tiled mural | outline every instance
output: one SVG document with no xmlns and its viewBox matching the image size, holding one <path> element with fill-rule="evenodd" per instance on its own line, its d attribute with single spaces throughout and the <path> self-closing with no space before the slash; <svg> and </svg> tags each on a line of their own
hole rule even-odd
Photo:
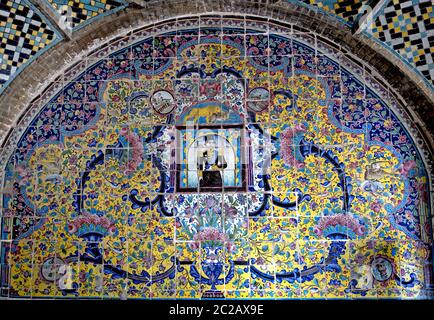
<svg viewBox="0 0 434 320">
<path fill-rule="evenodd" d="M 420 298 L 426 295 L 426 284 L 431 282 L 431 266 L 428 180 L 423 161 L 410 135 L 395 113 L 393 98 L 360 82 L 360 72 L 313 36 L 262 22 L 238 19 L 202 17 L 182 20 L 136 31 L 118 43 L 94 53 L 63 76 L 65 81 L 50 89 L 53 95 L 32 104 L 27 115 L 9 140 L 10 157 L 5 158 L 2 204 L 1 296 L 13 298 L 94 298 L 99 299 L 228 298 Z"/>
</svg>

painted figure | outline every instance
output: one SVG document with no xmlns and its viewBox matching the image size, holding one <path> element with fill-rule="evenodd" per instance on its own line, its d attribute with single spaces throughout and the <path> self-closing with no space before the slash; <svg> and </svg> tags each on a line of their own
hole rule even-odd
<svg viewBox="0 0 434 320">
<path fill-rule="evenodd" d="M 222 175 L 221 171 L 227 167 L 227 164 L 223 154 L 217 148 L 216 144 L 213 138 L 206 137 L 205 135 L 204 140 L 204 144 L 198 150 L 197 168 L 198 170 L 199 183 L 200 187 L 222 187 Z"/>
</svg>

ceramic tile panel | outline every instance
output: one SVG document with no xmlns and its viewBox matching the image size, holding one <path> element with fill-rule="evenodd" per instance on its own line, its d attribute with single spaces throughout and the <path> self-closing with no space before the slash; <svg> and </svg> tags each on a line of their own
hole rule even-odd
<svg viewBox="0 0 434 320">
<path fill-rule="evenodd" d="M 39 102 L 39 110 L 18 125 L 22 133 L 12 149 L 2 170 L 1 217 L 1 296 L 5 298 L 178 299 L 289 299 L 293 298 L 328 299 L 387 297 L 423 297 L 432 272 L 429 266 L 431 232 L 428 220 L 430 204 L 427 173 L 419 150 L 405 123 L 398 118 L 387 97 L 373 90 L 340 58 L 322 52 L 313 42 L 299 40 L 287 28 L 264 34 L 270 25 L 254 20 L 202 18 L 186 19 L 133 40 L 97 59 L 89 55 L 87 68 L 67 71 L 74 75 L 51 97 Z"/>
</svg>

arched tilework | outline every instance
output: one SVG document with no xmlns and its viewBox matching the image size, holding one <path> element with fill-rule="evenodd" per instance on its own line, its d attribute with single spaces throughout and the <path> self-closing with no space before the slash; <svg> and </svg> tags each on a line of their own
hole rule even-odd
<svg viewBox="0 0 434 320">
<path fill-rule="evenodd" d="M 0 95 L 5 90 L 15 77 L 48 48 L 52 47 L 64 38 L 58 30 L 62 30 L 71 36 L 77 31 L 87 25 L 101 19 L 113 19 L 107 17 L 116 12 L 120 12 L 128 7 L 130 3 L 145 5 L 144 9 L 159 5 L 161 1 L 151 0 L 147 1 L 103 0 L 88 1 L 80 0 L 69 1 L 63 0 L 41 0 L 39 4 L 43 3 L 42 9 L 47 11 L 41 13 L 34 6 L 32 0 L 8 0 L 0 9 L 0 35 L 4 26 L 3 47 L 7 46 L 6 52 L 3 56 L 2 68 L 0 72 Z M 434 78 L 432 58 L 432 28 L 434 16 L 433 7 L 430 0 L 417 0 L 412 1 L 400 0 L 393 0 L 380 2 L 380 9 L 371 23 L 361 34 L 382 46 L 387 52 L 391 54 L 395 64 L 402 63 L 415 73 L 412 77 L 423 79 L 425 90 L 432 90 Z M 307 0 L 288 0 L 283 2 L 275 1 L 269 1 L 271 8 L 284 8 L 288 3 L 327 15 L 340 21 L 343 27 L 354 28 L 363 13 L 366 6 L 374 7 L 380 1 L 342 0 L 329 0 L 325 1 Z M 24 12 L 31 12 L 25 19 L 30 28 L 21 26 L 22 14 L 17 15 L 19 22 L 11 24 L 9 20 L 14 19 L 16 6 L 24 7 Z M 180 0 L 166 1 L 167 7 L 182 6 Z M 58 25 L 52 26 L 46 15 L 51 17 Z M 16 50 L 20 54 L 16 55 L 8 53 Z M 25 43 L 23 50 L 21 43 Z M 12 35 L 13 39 L 8 36 Z"/>
<path fill-rule="evenodd" d="M 92 55 L 64 75 L 68 83 L 50 89 L 54 94 L 48 99 L 32 106 L 13 136 L 9 141 L 13 148 L 4 168 L 2 207 L 1 285 L 3 297 L 160 298 L 302 298 L 424 297 L 426 286 L 431 283 L 431 226 L 427 219 L 430 208 L 427 173 L 423 161 L 408 132 L 398 117 L 392 100 L 360 81 L 357 70 L 313 35 L 254 20 L 199 17 L 180 20 L 137 31 Z"/>
</svg>

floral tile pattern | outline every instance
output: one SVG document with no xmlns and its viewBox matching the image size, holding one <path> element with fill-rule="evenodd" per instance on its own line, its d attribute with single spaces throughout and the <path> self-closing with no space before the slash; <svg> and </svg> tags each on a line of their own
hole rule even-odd
<svg viewBox="0 0 434 320">
<path fill-rule="evenodd" d="M 22 132 L 5 159 L 1 213 L 1 296 L 11 298 L 178 299 L 315 298 L 424 297 L 433 272 L 429 262 L 431 237 L 427 172 L 421 155 L 404 123 L 400 121 L 389 98 L 358 79 L 355 71 L 321 47 L 282 27 L 252 20 L 202 17 L 167 23 L 163 31 L 152 29 L 138 31 L 111 52 L 104 48 L 76 70 L 69 70 L 64 76 L 70 82 L 35 104 L 34 115 L 21 123 Z"/>
</svg>

